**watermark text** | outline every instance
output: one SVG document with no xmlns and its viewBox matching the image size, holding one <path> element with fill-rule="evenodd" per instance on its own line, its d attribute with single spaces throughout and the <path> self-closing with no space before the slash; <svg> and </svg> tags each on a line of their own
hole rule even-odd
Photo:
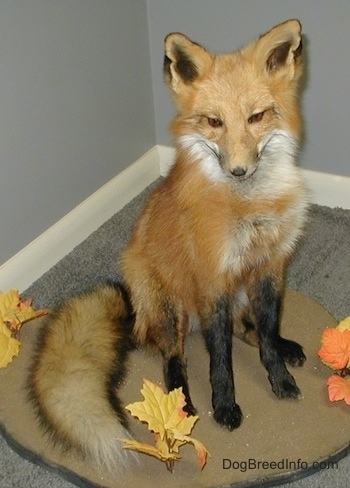
<svg viewBox="0 0 350 488">
<path fill-rule="evenodd" d="M 245 472 L 251 470 L 304 470 L 308 469 L 313 470 L 338 469 L 338 463 L 330 461 L 316 461 L 311 463 L 301 460 L 303 459 L 292 460 L 285 458 L 276 461 L 262 461 L 251 458 L 241 461 L 224 458 L 222 461 L 222 468 L 225 470 L 229 469 L 238 470 L 241 472 Z"/>
</svg>

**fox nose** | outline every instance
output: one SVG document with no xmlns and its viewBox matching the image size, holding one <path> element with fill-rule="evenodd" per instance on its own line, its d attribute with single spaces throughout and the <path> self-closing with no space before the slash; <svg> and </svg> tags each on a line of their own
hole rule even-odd
<svg viewBox="0 0 350 488">
<path fill-rule="evenodd" d="M 237 177 L 241 177 L 245 175 L 247 171 L 246 169 L 240 166 L 236 166 L 231 172 L 233 176 Z"/>
</svg>

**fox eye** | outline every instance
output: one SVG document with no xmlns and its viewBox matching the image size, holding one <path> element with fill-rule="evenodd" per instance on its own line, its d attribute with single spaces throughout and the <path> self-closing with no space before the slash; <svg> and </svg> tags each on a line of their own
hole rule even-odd
<svg viewBox="0 0 350 488">
<path fill-rule="evenodd" d="M 211 127 L 215 128 L 222 127 L 223 125 L 223 121 L 221 119 L 214 117 L 207 117 L 208 123 Z"/>
<path fill-rule="evenodd" d="M 251 115 L 248 119 L 248 123 L 251 124 L 258 123 L 262 120 L 265 113 L 265 111 L 261 111 L 263 112 L 256 113 Z"/>
</svg>

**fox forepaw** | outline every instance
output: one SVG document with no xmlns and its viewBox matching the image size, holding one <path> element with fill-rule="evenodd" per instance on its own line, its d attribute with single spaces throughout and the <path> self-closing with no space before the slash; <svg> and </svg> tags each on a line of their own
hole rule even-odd
<svg viewBox="0 0 350 488">
<path fill-rule="evenodd" d="M 221 405 L 215 408 L 214 414 L 214 418 L 217 423 L 225 427 L 231 431 L 236 428 L 239 427 L 242 421 L 243 417 L 241 410 L 238 404 L 232 402 L 232 403 Z"/>
<path fill-rule="evenodd" d="M 300 390 L 297 385 L 293 377 L 290 375 L 285 378 L 280 382 L 272 384 L 272 389 L 278 398 L 284 399 L 283 398 L 301 399 L 302 395 Z"/>
<path fill-rule="evenodd" d="M 279 343 L 278 345 L 279 351 L 282 356 L 283 360 L 292 366 L 297 367 L 301 367 L 305 363 L 306 359 L 302 346 L 296 342 L 289 340 L 280 337 Z"/>
</svg>

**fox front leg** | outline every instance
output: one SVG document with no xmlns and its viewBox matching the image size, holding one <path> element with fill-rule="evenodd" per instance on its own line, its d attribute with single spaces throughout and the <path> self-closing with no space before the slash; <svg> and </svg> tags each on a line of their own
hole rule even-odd
<svg viewBox="0 0 350 488">
<path fill-rule="evenodd" d="M 235 400 L 235 395 L 232 362 L 232 323 L 229 313 L 229 301 L 227 297 L 222 297 L 216 301 L 209 314 L 202 318 L 203 332 L 206 344 L 210 357 L 210 380 L 212 388 L 212 404 L 214 411 L 214 418 L 216 422 L 231 430 L 238 427 L 241 423 L 242 419 L 242 412 Z"/>
<path fill-rule="evenodd" d="M 273 392 L 280 398 L 299 398 L 301 393 L 293 377 L 286 368 L 284 360 L 294 365 L 302 365 L 306 358 L 301 347 L 298 343 L 284 339 L 279 335 L 280 323 L 281 297 L 278 284 L 271 278 L 267 277 L 255 284 L 255 297 L 252 302 L 258 328 L 260 357 L 263 364 L 268 372 L 268 377 L 272 387 Z"/>
</svg>

